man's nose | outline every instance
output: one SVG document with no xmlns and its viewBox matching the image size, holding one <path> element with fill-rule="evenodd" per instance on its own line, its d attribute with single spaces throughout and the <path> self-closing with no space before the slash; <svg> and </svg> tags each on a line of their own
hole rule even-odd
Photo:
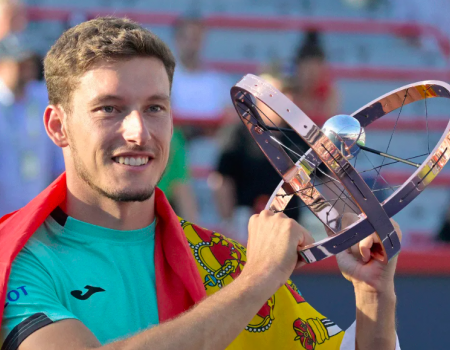
<svg viewBox="0 0 450 350">
<path fill-rule="evenodd" d="M 123 124 L 123 136 L 126 141 L 132 143 L 143 146 L 150 140 L 151 136 L 144 119 L 143 118 L 142 114 L 135 110 L 125 117 Z"/>
</svg>

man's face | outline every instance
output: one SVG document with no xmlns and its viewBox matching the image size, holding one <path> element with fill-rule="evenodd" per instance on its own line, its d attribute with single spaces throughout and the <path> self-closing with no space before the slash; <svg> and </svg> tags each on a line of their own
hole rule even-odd
<svg viewBox="0 0 450 350">
<path fill-rule="evenodd" d="M 181 60 L 187 64 L 198 59 L 200 55 L 203 43 L 204 33 L 204 29 L 201 23 L 193 21 L 191 22 L 186 22 L 182 27 L 178 29 L 176 37 L 176 42 L 177 50 Z"/>
<path fill-rule="evenodd" d="M 170 143 L 172 132 L 172 120 L 170 106 L 170 86 L 168 76 L 162 62 L 156 58 L 135 58 L 125 61 L 98 64 L 82 76 L 72 98 L 72 112 L 68 115 L 66 126 L 69 144 L 65 151 L 67 172 L 74 171 L 81 181 L 99 194 L 117 201 L 142 201 L 150 198 L 165 169 L 168 160 Z"/>
</svg>

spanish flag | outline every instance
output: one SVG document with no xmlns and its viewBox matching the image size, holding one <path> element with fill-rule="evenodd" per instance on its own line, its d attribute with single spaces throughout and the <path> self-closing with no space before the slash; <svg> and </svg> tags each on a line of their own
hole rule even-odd
<svg viewBox="0 0 450 350">
<path fill-rule="evenodd" d="M 246 259 L 245 249 L 242 245 L 219 234 L 197 226 L 177 217 L 161 190 L 156 189 L 155 194 L 157 222 L 155 240 L 155 260 L 157 297 L 160 322 L 167 321 L 188 310 L 203 299 L 223 288 L 238 277 L 245 265 Z M 330 320 L 323 316 L 308 304 L 291 281 L 287 281 L 262 307 L 247 326 L 227 349 L 239 350 L 266 349 L 339 349 L 345 333 Z M 23 208 L 0 219 L 0 320 L 2 319 L 11 264 L 28 240 L 54 209 L 65 201 L 67 191 L 65 173 Z"/>
</svg>

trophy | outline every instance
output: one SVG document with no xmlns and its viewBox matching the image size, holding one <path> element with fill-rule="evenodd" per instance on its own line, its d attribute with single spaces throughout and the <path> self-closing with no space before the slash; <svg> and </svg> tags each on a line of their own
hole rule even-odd
<svg viewBox="0 0 450 350">
<path fill-rule="evenodd" d="M 278 90 L 258 76 L 247 74 L 231 90 L 231 98 L 240 118 L 253 138 L 282 179 L 265 207 L 274 212 L 284 212 L 293 196 L 298 196 L 307 208 L 328 228 L 329 236 L 313 244 L 300 249 L 299 254 L 305 262 L 312 263 L 337 254 L 349 248 L 374 232 L 379 236 L 384 264 L 400 252 L 401 245 L 398 235 L 389 219 L 402 210 L 429 185 L 449 160 L 450 152 L 450 123 L 434 148 L 419 156 L 404 158 L 389 153 L 393 132 L 386 151 L 380 151 L 367 146 L 370 139 L 365 129 L 380 118 L 393 111 L 398 114 L 394 129 L 405 106 L 423 100 L 426 111 L 428 134 L 428 119 L 427 100 L 436 97 L 450 98 L 450 85 L 440 81 L 423 81 L 401 87 L 374 100 L 350 115 L 338 115 L 331 118 L 320 128 L 298 107 Z M 392 193 L 385 199 L 380 200 L 373 185 L 367 183 L 362 171 L 357 169 L 356 162 L 362 153 L 372 153 L 384 158 L 381 166 L 372 168 L 377 172 L 377 178 L 383 178 L 380 168 L 393 163 L 403 163 L 414 169 L 408 179 L 398 186 L 389 186 Z M 346 228 L 341 227 L 342 216 L 348 211 L 358 214 L 358 220 Z M 293 139 L 299 139 L 310 148 L 303 152 Z M 423 157 L 420 163 L 412 161 Z"/>
</svg>

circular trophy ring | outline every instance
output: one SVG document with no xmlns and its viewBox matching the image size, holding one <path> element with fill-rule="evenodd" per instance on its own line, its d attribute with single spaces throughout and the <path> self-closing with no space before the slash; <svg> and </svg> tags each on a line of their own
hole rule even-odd
<svg viewBox="0 0 450 350">
<path fill-rule="evenodd" d="M 388 261 L 400 251 L 401 244 L 390 218 L 404 208 L 427 187 L 448 161 L 450 154 L 450 123 L 437 145 L 426 159 L 404 184 L 381 204 L 360 175 L 336 146 L 307 115 L 282 93 L 259 77 L 250 74 L 243 77 L 231 90 L 232 101 L 242 121 L 270 162 L 281 176 L 282 180 L 272 195 L 266 207 L 275 212 L 283 211 L 293 195 L 297 195 L 332 233 L 329 237 L 298 250 L 304 261 L 312 263 L 342 252 L 376 231 L 382 243 L 384 262 Z M 428 98 L 441 97 L 450 98 L 450 85 L 440 81 L 423 81 L 401 87 L 376 99 L 350 115 L 355 118 L 365 127 L 390 112 L 410 103 Z M 341 213 L 332 206 L 315 187 L 308 175 L 323 162 L 349 194 L 361 211 L 358 221 L 343 229 L 340 228 Z M 295 164 L 288 155 L 281 144 L 272 134 L 273 127 L 268 127 L 258 112 L 256 102 L 264 104 L 285 121 L 307 144 L 311 148 Z"/>
</svg>

